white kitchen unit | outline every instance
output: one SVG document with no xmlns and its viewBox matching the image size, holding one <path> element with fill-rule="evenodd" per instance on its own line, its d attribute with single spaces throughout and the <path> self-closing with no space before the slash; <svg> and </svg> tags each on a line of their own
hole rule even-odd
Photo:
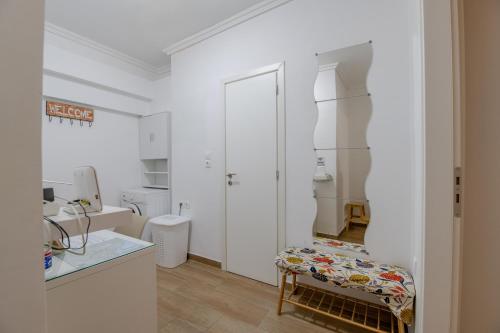
<svg viewBox="0 0 500 333">
<path fill-rule="evenodd" d="M 170 117 L 169 113 L 165 112 L 146 116 L 140 118 L 139 126 L 140 126 L 140 160 L 164 159 L 168 159 L 170 150 L 169 125 L 170 121 Z"/>
<path fill-rule="evenodd" d="M 81 256 L 66 252 L 53 256 L 53 266 L 45 272 L 46 283 L 47 317 L 48 333 L 65 333 L 69 331 L 73 333 L 106 332 L 135 333 L 157 333 L 157 293 L 155 253 L 153 244 L 105 230 L 89 234 L 86 253 Z M 78 237 L 72 237 L 72 243 L 78 241 Z"/>
<path fill-rule="evenodd" d="M 169 189 L 170 176 L 169 172 L 170 166 L 170 113 L 164 112 L 142 117 L 140 120 L 140 156 L 142 164 L 142 186 L 152 188 Z"/>
</svg>

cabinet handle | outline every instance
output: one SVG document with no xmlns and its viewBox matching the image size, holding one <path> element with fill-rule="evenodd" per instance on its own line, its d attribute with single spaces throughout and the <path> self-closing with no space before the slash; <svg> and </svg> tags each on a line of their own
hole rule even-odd
<svg viewBox="0 0 500 333">
<path fill-rule="evenodd" d="M 155 134 L 154 133 L 150 133 L 149 137 L 150 141 L 151 144 L 155 139 Z"/>
</svg>

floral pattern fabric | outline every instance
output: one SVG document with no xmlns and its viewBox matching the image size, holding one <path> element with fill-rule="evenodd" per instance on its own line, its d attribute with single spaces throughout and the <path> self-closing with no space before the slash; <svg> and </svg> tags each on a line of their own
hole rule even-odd
<svg viewBox="0 0 500 333">
<path fill-rule="evenodd" d="M 313 245 L 321 247 L 339 249 L 362 253 L 367 255 L 369 254 L 364 246 L 364 245 L 353 243 L 337 240 L 327 238 L 319 237 L 314 237 L 313 241 Z"/>
<path fill-rule="evenodd" d="M 308 275 L 320 281 L 330 283 L 338 287 L 359 289 L 377 295 L 383 303 L 389 307 L 396 317 L 400 319 L 406 324 L 410 325 L 413 320 L 413 306 L 415 295 L 414 283 L 411 275 L 405 270 L 398 266 L 380 264 L 370 260 L 356 258 L 337 253 L 324 252 L 316 249 L 298 248 L 290 248 L 277 255 L 275 263 L 281 272 Z"/>
</svg>

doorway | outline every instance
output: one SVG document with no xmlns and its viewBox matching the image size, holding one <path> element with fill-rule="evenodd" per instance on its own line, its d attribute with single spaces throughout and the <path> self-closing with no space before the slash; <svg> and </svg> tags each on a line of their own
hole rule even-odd
<svg viewBox="0 0 500 333">
<path fill-rule="evenodd" d="M 224 249 L 223 268 L 230 272 L 244 276 L 276 286 L 278 278 L 274 260 L 279 250 L 284 248 L 284 186 L 285 182 L 284 153 L 284 81 L 283 64 L 277 64 L 228 80 L 224 83 L 226 127 L 226 162 L 225 175 L 226 215 L 224 231 Z"/>
</svg>

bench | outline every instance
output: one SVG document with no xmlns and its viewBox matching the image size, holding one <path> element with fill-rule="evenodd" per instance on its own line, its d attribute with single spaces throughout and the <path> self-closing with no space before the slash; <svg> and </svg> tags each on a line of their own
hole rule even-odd
<svg viewBox="0 0 500 333">
<path fill-rule="evenodd" d="M 278 308 L 278 316 L 282 311 L 282 306 L 284 302 L 352 324 L 377 333 L 405 333 L 405 325 L 411 325 L 413 320 L 413 308 L 415 296 L 415 290 L 412 277 L 407 271 L 398 266 L 382 264 L 369 260 L 352 257 L 343 254 L 324 251 L 318 249 L 298 248 L 294 247 L 284 250 L 276 257 L 275 262 L 282 275 Z M 357 289 L 375 295 L 381 300 L 381 304 L 370 303 L 304 284 L 297 283 L 297 275 L 307 275 L 319 281 L 343 288 Z M 292 275 L 292 285 L 289 294 L 285 295 L 287 278 Z"/>
</svg>

